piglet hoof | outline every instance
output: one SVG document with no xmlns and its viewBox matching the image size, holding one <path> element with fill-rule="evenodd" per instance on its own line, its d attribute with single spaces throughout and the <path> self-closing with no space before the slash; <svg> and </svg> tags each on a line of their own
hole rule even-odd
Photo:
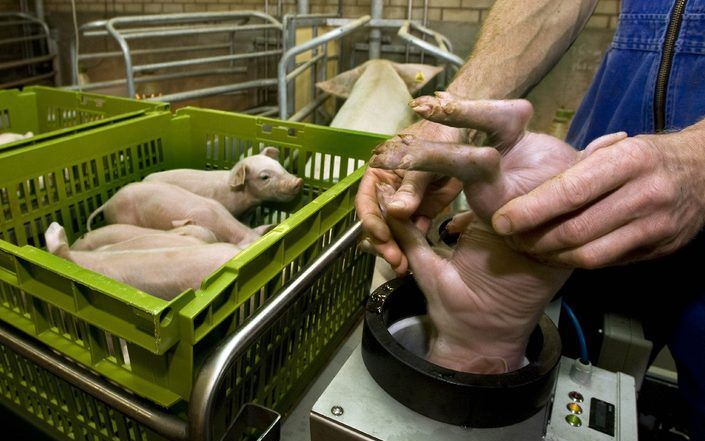
<svg viewBox="0 0 705 441">
<path fill-rule="evenodd" d="M 373 155 L 369 162 L 370 167 L 386 169 L 411 169 L 414 165 L 412 161 L 413 157 L 411 154 L 412 149 L 418 146 L 418 140 L 414 134 L 400 134 L 376 147 L 373 151 Z"/>
</svg>

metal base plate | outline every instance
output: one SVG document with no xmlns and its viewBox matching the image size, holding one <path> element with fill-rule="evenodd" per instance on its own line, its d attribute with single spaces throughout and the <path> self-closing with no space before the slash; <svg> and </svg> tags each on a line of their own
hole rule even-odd
<svg viewBox="0 0 705 441">
<path fill-rule="evenodd" d="M 619 373 L 613 373 L 594 367 L 588 384 L 577 383 L 570 375 L 573 360 L 562 357 L 553 403 L 532 417 L 516 425 L 490 429 L 481 429 L 450 425 L 423 416 L 400 404 L 385 392 L 368 373 L 362 359 L 360 346 L 358 346 L 320 397 L 311 411 L 311 441 L 492 441 L 496 440 L 535 441 L 545 440 L 556 441 L 637 441 L 636 402 L 633 377 Z M 592 398 L 614 405 L 614 436 L 607 435 L 591 427 Z M 570 412 L 566 405 L 572 401 L 569 394 L 574 391 L 579 392 L 583 396 L 581 420 L 582 424 L 578 427 L 569 424 L 565 418 Z M 507 412 L 511 412 L 513 403 L 507 403 Z"/>
<path fill-rule="evenodd" d="M 546 412 L 542 411 L 524 422 L 511 426 L 492 429 L 476 429 L 442 423 L 421 415 L 400 404 L 385 392 L 368 373 L 362 359 L 359 345 L 314 406 L 311 413 L 311 441 L 426 441 L 430 440 L 455 441 L 490 441 L 499 440 L 532 441 L 540 440 L 545 426 Z M 507 403 L 507 411 L 511 412 L 511 403 Z"/>
</svg>

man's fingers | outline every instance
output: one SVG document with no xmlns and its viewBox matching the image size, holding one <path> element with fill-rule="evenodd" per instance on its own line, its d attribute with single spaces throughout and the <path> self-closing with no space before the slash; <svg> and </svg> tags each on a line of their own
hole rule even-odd
<svg viewBox="0 0 705 441">
<path fill-rule="evenodd" d="M 645 248 L 644 238 L 655 236 L 653 229 L 655 228 L 653 224 L 647 220 L 643 219 L 628 224 L 580 247 L 561 251 L 547 255 L 547 262 L 566 266 L 589 269 L 593 269 L 615 264 L 655 257 L 662 255 L 676 248 L 675 244 L 671 246 L 668 240 L 659 245 L 655 242 L 652 247 Z M 658 248 L 659 252 L 654 251 Z"/>
<path fill-rule="evenodd" d="M 410 105 L 417 114 L 428 120 L 455 127 L 477 129 L 485 132 L 489 135 L 492 142 L 509 147 L 521 137 L 533 113 L 532 105 L 527 100 L 468 100 L 457 97 L 447 92 L 436 92 L 436 96 L 426 96 L 417 98 L 411 101 Z"/>
<path fill-rule="evenodd" d="M 417 210 L 423 199 L 427 186 L 436 178 L 433 174 L 425 172 L 411 171 L 405 173 L 401 184 L 394 194 L 389 199 L 387 206 L 390 215 L 399 218 L 410 218 Z"/>
<path fill-rule="evenodd" d="M 596 201 L 628 181 L 634 172 L 634 167 L 641 167 L 641 164 L 628 163 L 612 153 L 604 154 L 608 149 L 602 149 L 581 161 L 561 174 L 545 182 L 527 194 L 513 199 L 496 211 L 492 217 L 492 225 L 496 232 L 503 235 L 521 233 L 538 227 L 563 215 L 577 210 Z"/>
<path fill-rule="evenodd" d="M 361 220 L 364 230 L 373 238 L 378 242 L 384 242 L 392 240 L 391 232 L 382 216 L 377 198 L 376 190 L 376 186 L 380 181 L 373 171 L 367 170 L 360 183 L 355 201 L 355 205 L 357 216 Z"/>
<path fill-rule="evenodd" d="M 408 260 L 396 242 L 392 241 L 382 243 L 373 241 L 374 247 L 382 258 L 390 264 L 392 268 L 397 274 L 402 275 L 406 273 L 408 269 Z"/>
<path fill-rule="evenodd" d="M 564 219 L 560 217 L 557 221 L 522 234 L 516 234 L 508 238 L 510 245 L 515 249 L 532 254 L 544 254 L 577 247 L 597 239 L 634 221 L 651 213 L 654 208 L 661 208 L 667 201 L 657 201 L 637 183 L 627 183 L 602 199 Z"/>
<path fill-rule="evenodd" d="M 434 274 L 434 271 L 428 265 L 436 265 L 441 259 L 433 252 L 424 235 L 413 223 L 410 219 L 398 219 L 388 215 L 386 218 L 395 238 L 396 239 L 403 254 L 408 259 L 408 263 L 419 277 L 428 277 Z M 378 190 L 378 198 L 383 211 L 388 212 L 388 203 L 391 201 L 394 194 L 388 186 L 377 186 Z"/>
<path fill-rule="evenodd" d="M 616 143 L 628 137 L 628 133 L 622 131 L 601 136 L 592 141 L 584 150 L 579 153 L 581 159 L 588 156 L 597 150 L 611 145 Z"/>
</svg>

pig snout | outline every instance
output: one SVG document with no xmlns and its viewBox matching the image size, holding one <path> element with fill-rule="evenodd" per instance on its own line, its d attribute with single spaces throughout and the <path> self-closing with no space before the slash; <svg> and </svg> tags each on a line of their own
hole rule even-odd
<svg viewBox="0 0 705 441">
<path fill-rule="evenodd" d="M 284 180 L 281 187 L 280 192 L 289 200 L 293 199 L 301 190 L 303 186 L 303 178 L 293 177 L 290 179 Z"/>
</svg>

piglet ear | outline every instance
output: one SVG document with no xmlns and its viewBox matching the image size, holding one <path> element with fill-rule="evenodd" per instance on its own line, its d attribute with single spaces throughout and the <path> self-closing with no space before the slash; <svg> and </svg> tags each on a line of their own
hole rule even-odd
<svg viewBox="0 0 705 441">
<path fill-rule="evenodd" d="M 268 146 L 263 149 L 260 154 L 262 154 L 269 157 L 274 159 L 278 159 L 279 157 L 279 151 L 276 147 L 270 146 Z"/>
<path fill-rule="evenodd" d="M 229 181 L 231 188 L 236 191 L 240 191 L 244 189 L 246 180 L 247 170 L 247 166 L 240 161 L 231 171 Z"/>
</svg>

